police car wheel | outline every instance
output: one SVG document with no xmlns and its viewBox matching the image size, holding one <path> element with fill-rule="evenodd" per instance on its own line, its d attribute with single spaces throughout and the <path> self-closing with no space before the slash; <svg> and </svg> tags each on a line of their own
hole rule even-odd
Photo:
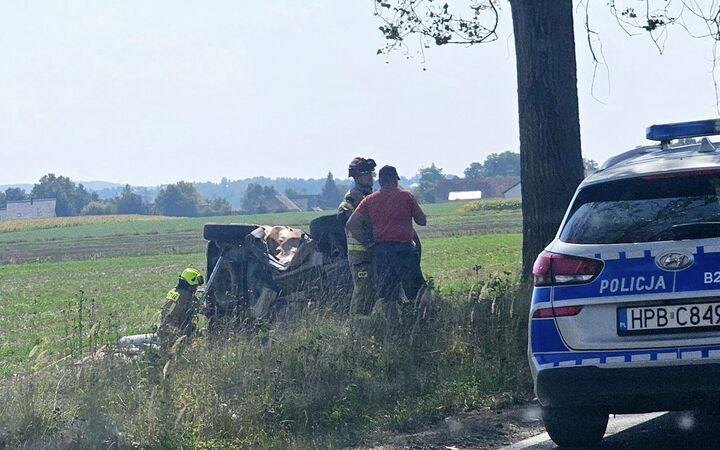
<svg viewBox="0 0 720 450">
<path fill-rule="evenodd" d="M 601 441 L 605 433 L 608 421 L 608 413 L 587 408 L 543 408 L 543 421 L 550 437 L 559 447 L 580 448 L 593 447 Z"/>
</svg>

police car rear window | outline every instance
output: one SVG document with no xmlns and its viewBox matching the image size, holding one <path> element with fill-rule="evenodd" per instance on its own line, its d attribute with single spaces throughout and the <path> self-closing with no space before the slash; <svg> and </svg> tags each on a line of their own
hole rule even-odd
<svg viewBox="0 0 720 450">
<path fill-rule="evenodd" d="M 560 235 L 560 240 L 570 243 L 586 244 L 646 242 L 720 237 L 720 173 L 705 172 L 701 174 L 686 173 L 662 175 L 658 177 L 641 177 L 612 181 L 588 186 L 579 192 Z"/>
</svg>

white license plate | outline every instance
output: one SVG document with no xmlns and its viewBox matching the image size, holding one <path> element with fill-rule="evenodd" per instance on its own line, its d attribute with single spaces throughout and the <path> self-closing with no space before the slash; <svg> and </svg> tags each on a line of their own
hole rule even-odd
<svg viewBox="0 0 720 450">
<path fill-rule="evenodd" d="M 686 330 L 699 331 L 705 329 L 720 328 L 720 302 L 700 303 L 660 306 L 649 306 L 622 308 L 617 309 L 617 324 L 618 334 L 652 333 L 675 332 Z"/>
</svg>

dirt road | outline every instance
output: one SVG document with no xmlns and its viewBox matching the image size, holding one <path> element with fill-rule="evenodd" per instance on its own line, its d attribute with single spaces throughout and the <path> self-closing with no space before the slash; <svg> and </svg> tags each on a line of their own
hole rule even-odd
<svg viewBox="0 0 720 450">
<path fill-rule="evenodd" d="M 525 404 L 458 414 L 447 417 L 440 423 L 418 432 L 405 434 L 391 434 L 384 436 L 380 436 L 373 442 L 369 442 L 365 445 L 357 448 L 379 450 L 398 450 L 402 449 L 415 450 L 486 449 L 498 449 L 544 432 L 544 428 L 540 419 L 540 409 L 534 404 Z"/>
<path fill-rule="evenodd" d="M 557 449 L 545 431 L 540 418 L 540 410 L 536 404 L 526 404 L 494 410 L 489 409 L 447 417 L 442 423 L 416 433 L 390 435 L 379 438 L 376 442 L 358 448 L 378 450 L 472 450 L 479 449 L 534 450 Z M 663 450 L 686 449 L 720 449 L 720 430 L 717 426 L 717 413 L 709 412 L 685 411 L 681 412 L 663 412 L 643 414 L 611 415 L 605 437 L 597 448 L 606 450 L 615 449 Z"/>
</svg>

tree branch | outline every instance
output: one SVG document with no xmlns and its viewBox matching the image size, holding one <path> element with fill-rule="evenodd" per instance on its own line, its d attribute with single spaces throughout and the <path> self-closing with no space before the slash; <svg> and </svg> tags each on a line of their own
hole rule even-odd
<svg viewBox="0 0 720 450">
<path fill-rule="evenodd" d="M 440 5 L 434 0 L 375 0 L 375 13 L 385 23 L 380 28 L 388 43 L 377 52 L 387 54 L 398 47 L 404 45 L 404 40 L 411 34 L 418 34 L 421 39 L 421 47 L 429 47 L 428 42 L 433 42 L 437 45 L 446 45 L 451 44 L 470 45 L 493 41 L 497 39 L 497 31 L 499 20 L 499 12 L 494 0 L 478 0 L 468 6 L 473 12 L 472 18 L 465 18 L 450 11 L 450 7 L 448 3 Z"/>
</svg>

